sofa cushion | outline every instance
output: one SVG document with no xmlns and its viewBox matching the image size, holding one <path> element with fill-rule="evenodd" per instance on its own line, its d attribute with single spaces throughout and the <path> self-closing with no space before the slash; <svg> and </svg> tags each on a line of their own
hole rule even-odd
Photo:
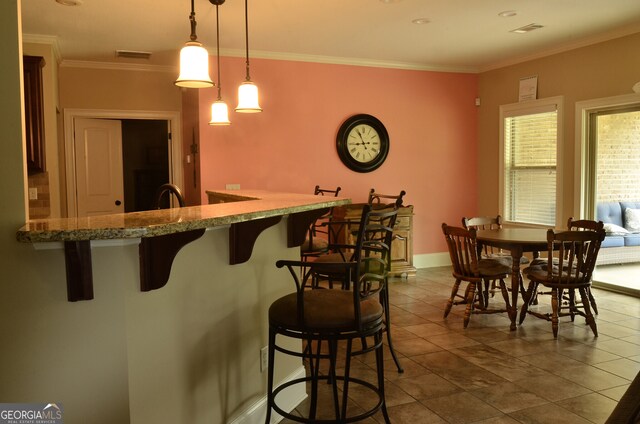
<svg viewBox="0 0 640 424">
<path fill-rule="evenodd" d="M 612 223 L 604 223 L 604 229 L 606 233 L 607 236 L 624 236 L 630 233 L 629 232 L 626 228 L 625 228 Z"/>
<path fill-rule="evenodd" d="M 601 248 L 614 247 L 623 247 L 625 244 L 624 239 L 626 238 L 622 236 L 606 236 L 604 240 L 601 245 Z"/>
<path fill-rule="evenodd" d="M 640 209 L 625 208 L 624 213 L 624 221 L 626 229 L 633 233 L 640 233 Z"/>
<path fill-rule="evenodd" d="M 596 213 L 597 219 L 605 223 L 611 223 L 622 227 L 624 226 L 621 203 L 619 202 L 603 202 L 597 204 L 597 209 Z"/>
<path fill-rule="evenodd" d="M 628 235 L 624 237 L 624 245 L 627 246 L 640 246 L 640 234 L 628 234 Z"/>
</svg>

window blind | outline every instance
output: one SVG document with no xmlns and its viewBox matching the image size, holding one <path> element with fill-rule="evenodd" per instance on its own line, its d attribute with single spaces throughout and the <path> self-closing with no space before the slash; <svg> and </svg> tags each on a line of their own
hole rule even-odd
<svg viewBox="0 0 640 424">
<path fill-rule="evenodd" d="M 504 183 L 505 217 L 508 221 L 554 226 L 556 221 L 557 139 L 557 110 L 543 112 L 509 116 L 504 118 L 504 165 L 505 185 Z"/>
</svg>

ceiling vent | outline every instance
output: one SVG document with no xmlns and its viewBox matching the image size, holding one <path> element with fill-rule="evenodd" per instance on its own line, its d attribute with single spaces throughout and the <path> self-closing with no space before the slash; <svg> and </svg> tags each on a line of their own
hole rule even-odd
<svg viewBox="0 0 640 424">
<path fill-rule="evenodd" d="M 543 28 L 543 25 L 542 25 L 534 23 L 527 25 L 510 31 L 510 32 L 519 33 L 525 33 L 530 32 L 537 29 Z"/>
<path fill-rule="evenodd" d="M 151 52 L 138 51 L 122 50 L 116 50 L 116 57 L 121 58 L 138 59 L 142 59 L 149 60 L 152 54 Z"/>
</svg>

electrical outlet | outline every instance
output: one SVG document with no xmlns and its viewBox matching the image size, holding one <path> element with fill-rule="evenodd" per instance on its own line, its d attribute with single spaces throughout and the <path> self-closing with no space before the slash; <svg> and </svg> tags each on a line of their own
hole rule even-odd
<svg viewBox="0 0 640 424">
<path fill-rule="evenodd" d="M 34 187 L 35 188 L 29 188 L 28 190 L 29 200 L 37 200 L 38 198 L 38 189 Z"/>
<path fill-rule="evenodd" d="M 268 368 L 268 347 L 266 346 L 260 350 L 260 359 L 261 357 L 260 366 L 260 371 L 263 372 L 267 370 Z"/>
<path fill-rule="evenodd" d="M 240 184 L 226 184 L 226 190 L 240 190 Z"/>
</svg>

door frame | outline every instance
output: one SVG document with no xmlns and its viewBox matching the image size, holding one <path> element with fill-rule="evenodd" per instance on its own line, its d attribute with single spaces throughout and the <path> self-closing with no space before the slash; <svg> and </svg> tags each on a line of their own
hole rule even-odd
<svg viewBox="0 0 640 424">
<path fill-rule="evenodd" d="M 588 156 L 588 147 L 590 115 L 604 109 L 619 108 L 640 103 L 640 93 L 632 93 L 623 95 L 580 101 L 576 102 L 575 107 L 575 136 L 574 165 L 574 186 L 577 190 L 578 195 L 574 197 L 574 216 L 591 219 L 595 219 L 595 211 L 589 210 L 593 207 L 586 202 L 593 196 L 585 191 L 588 189 L 588 177 L 586 170 L 590 159 Z"/>
<path fill-rule="evenodd" d="M 67 217 L 77 217 L 76 186 L 75 141 L 74 132 L 74 118 L 114 119 L 123 120 L 127 119 L 148 120 L 162 120 L 169 121 L 171 138 L 171 153 L 169 158 L 170 182 L 183 188 L 183 159 L 180 112 L 162 111 L 104 110 L 100 109 L 63 109 L 64 121 L 65 170 Z"/>
</svg>

